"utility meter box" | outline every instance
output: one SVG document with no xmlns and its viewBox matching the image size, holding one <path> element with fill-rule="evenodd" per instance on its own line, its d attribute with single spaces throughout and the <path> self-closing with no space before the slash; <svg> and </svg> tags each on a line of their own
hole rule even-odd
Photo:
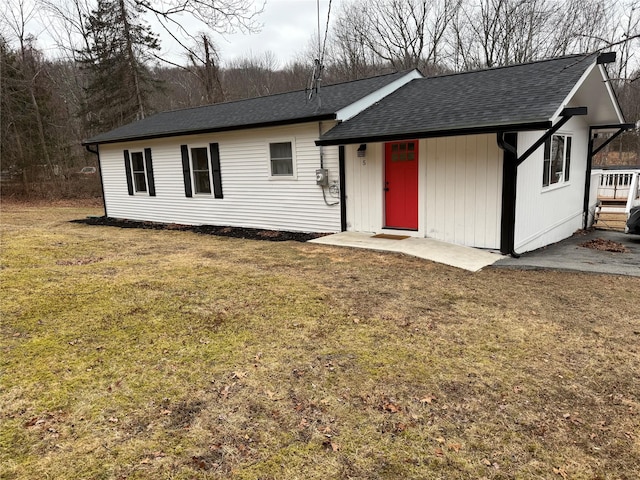
<svg viewBox="0 0 640 480">
<path fill-rule="evenodd" d="M 328 170 L 323 168 L 319 169 L 316 169 L 316 181 L 317 185 L 325 187 L 329 186 Z"/>
</svg>

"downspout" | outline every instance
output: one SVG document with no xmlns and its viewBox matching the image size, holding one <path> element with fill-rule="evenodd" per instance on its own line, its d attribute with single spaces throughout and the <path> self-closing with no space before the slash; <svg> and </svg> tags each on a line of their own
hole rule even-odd
<svg viewBox="0 0 640 480">
<path fill-rule="evenodd" d="M 103 204 L 104 216 L 107 217 L 107 211 L 105 193 L 104 184 L 101 167 L 101 162 L 99 152 L 99 145 L 95 143 L 95 150 L 91 148 L 90 144 L 85 145 L 85 149 L 89 152 L 97 156 L 98 162 L 98 171 L 100 178 L 101 189 L 102 195 Z"/>
<path fill-rule="evenodd" d="M 339 179 L 340 199 L 341 231 L 343 232 L 347 231 L 347 223 L 346 200 L 346 185 L 345 162 L 345 146 L 341 145 L 339 148 Z"/>
<path fill-rule="evenodd" d="M 517 150 L 517 133 L 513 132 L 498 132 L 497 137 L 497 144 L 503 151 L 502 201 L 500 249 L 501 253 L 510 255 L 515 258 L 519 258 L 521 256 L 515 252 L 515 220 L 516 214 L 517 180 L 518 161 Z"/>
</svg>

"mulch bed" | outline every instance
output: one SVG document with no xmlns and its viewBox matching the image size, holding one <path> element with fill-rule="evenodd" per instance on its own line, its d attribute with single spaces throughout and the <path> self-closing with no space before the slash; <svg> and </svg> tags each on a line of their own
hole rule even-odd
<svg viewBox="0 0 640 480">
<path fill-rule="evenodd" d="M 628 249 L 622 244 L 618 242 L 603 239 L 599 238 L 594 239 L 586 242 L 579 245 L 583 247 L 603 251 L 618 253 L 623 253 L 628 252 Z"/>
<path fill-rule="evenodd" d="M 269 230 L 249 228 L 224 226 L 202 225 L 197 226 L 176 224 L 169 224 L 154 222 L 120 219 L 102 216 L 103 217 L 88 217 L 84 219 L 73 220 L 70 222 L 81 224 L 103 226 L 110 226 L 122 228 L 134 228 L 158 230 L 166 230 L 189 231 L 201 234 L 232 237 L 236 238 L 275 241 L 291 241 L 304 242 L 327 235 L 326 233 L 309 233 Z"/>
</svg>

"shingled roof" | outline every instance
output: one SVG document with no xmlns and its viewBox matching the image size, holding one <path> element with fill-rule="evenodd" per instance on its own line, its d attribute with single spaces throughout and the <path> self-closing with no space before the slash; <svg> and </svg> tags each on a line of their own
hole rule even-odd
<svg viewBox="0 0 640 480">
<path fill-rule="evenodd" d="M 186 109 L 163 112 L 98 135 L 84 141 L 83 145 L 110 143 L 122 141 L 156 138 L 178 135 L 204 133 L 297 123 L 336 118 L 336 112 L 346 107 L 408 74 L 408 72 L 399 72 L 365 79 L 321 87 L 320 103 L 317 99 L 308 100 L 304 90 Z"/>
<path fill-rule="evenodd" d="M 323 135 L 317 143 L 321 145 L 333 145 L 402 139 L 496 131 L 502 127 L 521 129 L 547 128 L 552 118 L 585 72 L 595 61 L 596 55 L 572 55 L 553 59 L 504 67 L 413 80 L 403 87 L 347 121 L 338 125 Z"/>
</svg>

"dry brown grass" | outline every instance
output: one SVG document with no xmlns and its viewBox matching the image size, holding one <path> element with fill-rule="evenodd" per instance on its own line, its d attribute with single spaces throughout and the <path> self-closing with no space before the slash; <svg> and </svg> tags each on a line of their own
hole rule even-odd
<svg viewBox="0 0 640 480">
<path fill-rule="evenodd" d="M 67 221 L 101 212 L 95 208 L 2 205 L 0 389 L 0 478 L 238 478 L 242 479 L 411 478 L 537 478 L 634 479 L 640 476 L 640 380 L 638 278 L 537 271 L 485 270 L 474 274 L 405 256 L 289 242 L 275 243 L 198 235 L 187 232 L 120 229 L 71 224 Z"/>
</svg>

